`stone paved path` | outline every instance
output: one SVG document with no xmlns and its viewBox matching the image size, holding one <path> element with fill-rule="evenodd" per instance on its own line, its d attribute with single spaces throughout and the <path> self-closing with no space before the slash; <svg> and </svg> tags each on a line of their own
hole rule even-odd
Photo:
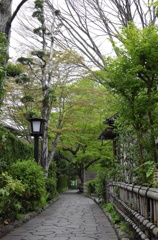
<svg viewBox="0 0 158 240">
<path fill-rule="evenodd" d="M 73 191 L 68 191 L 61 194 L 60 199 L 47 209 L 39 215 L 31 220 L 20 227 L 11 232 L 1 239 L 5 240 L 118 240 L 118 239 L 114 230 L 103 212 L 99 207 L 93 200 L 86 197 Z"/>
</svg>

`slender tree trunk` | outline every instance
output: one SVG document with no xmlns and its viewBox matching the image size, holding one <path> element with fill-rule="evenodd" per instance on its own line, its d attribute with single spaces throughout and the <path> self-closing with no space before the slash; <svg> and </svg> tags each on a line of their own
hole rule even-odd
<svg viewBox="0 0 158 240">
<path fill-rule="evenodd" d="M 10 38 L 10 32 L 12 23 L 20 9 L 23 5 L 24 3 L 28 1 L 29 0 L 21 0 L 19 4 L 13 13 L 14 14 L 11 14 L 12 0 L 1 0 L 0 3 L 0 32 L 4 33 L 9 40 Z"/>
<path fill-rule="evenodd" d="M 83 186 L 84 182 L 84 168 L 80 167 L 78 170 L 78 176 Z"/>
<path fill-rule="evenodd" d="M 12 0 L 1 0 L 0 3 L 0 32 L 4 34 L 5 35 L 6 26 L 9 19 L 11 15 L 11 6 Z M 2 92 L 0 99 L 0 105 L 3 104 L 3 93 L 4 83 L 4 79 L 1 79 L 0 84 L 0 91 Z M 8 59 L 7 54 L 6 56 L 5 58 L 4 56 L 4 66 L 6 66 Z M 9 51 L 9 43 L 6 49 L 6 51 L 8 54 Z"/>
<path fill-rule="evenodd" d="M 151 139 L 151 149 L 152 147 L 151 151 L 153 152 L 153 158 L 155 163 L 157 163 L 157 159 L 156 146 L 154 134 L 153 131 L 154 133 L 153 125 L 154 127 L 154 122 L 152 118 L 152 112 L 150 111 L 148 111 L 148 115 L 151 129 L 150 131 L 151 137 L 150 135 Z"/>
<path fill-rule="evenodd" d="M 52 15 L 51 35 L 51 42 L 50 47 L 49 62 L 47 67 L 46 64 L 43 66 L 42 75 L 43 76 L 42 83 L 43 99 L 42 110 L 41 112 L 42 116 L 46 121 L 44 131 L 43 141 L 41 157 L 41 166 L 42 164 L 44 170 L 46 170 L 46 178 L 48 173 L 49 167 L 50 165 L 55 153 L 57 144 L 59 140 L 59 136 L 57 133 L 54 145 L 55 144 L 50 156 L 49 158 L 48 153 L 48 123 L 51 111 L 51 102 L 49 96 L 49 91 L 51 87 L 52 73 L 53 62 L 54 42 L 54 32 L 55 16 L 55 12 L 53 12 Z M 42 30 L 43 38 L 43 52 L 46 53 L 47 49 L 46 50 L 47 46 L 46 40 L 45 31 L 46 30 Z M 44 22 L 42 25 L 42 28 L 45 29 L 46 27 Z M 46 68 L 48 68 L 48 77 L 46 73 L 47 72 Z M 44 13 L 43 11 L 43 15 L 44 17 Z"/>
<path fill-rule="evenodd" d="M 11 10 L 12 0 L 1 0 L 0 5 L 0 32 L 5 33 L 6 31 L 6 27 L 7 23 L 9 20 L 11 16 Z"/>
<path fill-rule="evenodd" d="M 143 147 L 141 141 L 142 143 L 142 136 L 140 136 L 140 130 L 139 126 L 136 126 L 136 132 L 137 138 L 138 148 L 139 158 L 141 166 L 142 171 L 142 175 L 145 181 L 146 178 L 144 166 L 144 161 L 145 163 L 143 153 Z"/>
<path fill-rule="evenodd" d="M 61 135 L 57 133 L 55 138 L 54 142 L 52 142 L 53 149 L 52 150 L 46 165 L 46 169 L 48 172 L 51 163 L 53 159 L 56 152 L 56 150 L 59 140 L 60 136 Z"/>
<path fill-rule="evenodd" d="M 142 142 L 141 144 L 141 139 L 138 129 L 137 131 L 137 135 L 138 149 L 140 164 L 143 165 L 144 163 L 143 151 Z"/>
<path fill-rule="evenodd" d="M 154 122 L 152 114 L 152 106 L 151 106 L 148 112 L 149 121 L 150 125 L 150 133 L 151 137 L 150 135 L 151 141 L 151 150 L 153 154 L 153 158 L 155 163 L 157 163 L 157 159 L 156 146 L 154 134 Z M 153 80 L 152 80 L 149 82 L 147 94 L 149 104 L 150 102 L 151 104 L 153 86 Z"/>
<path fill-rule="evenodd" d="M 23 0 L 21 1 L 16 9 L 13 14 L 11 14 L 12 0 L 1 0 L 0 3 L 0 32 L 4 34 L 8 40 L 8 42 L 10 41 L 10 37 L 11 27 L 12 22 L 16 16 L 21 7 L 27 0 Z M 6 66 L 8 61 L 8 57 L 4 57 L 4 66 Z M 4 87 L 4 81 L 1 81 L 0 86 L 1 92 Z M 9 53 L 9 43 L 6 50 L 7 53 Z M 3 97 L 1 97 L 0 100 L 0 104 L 3 103 Z"/>
</svg>

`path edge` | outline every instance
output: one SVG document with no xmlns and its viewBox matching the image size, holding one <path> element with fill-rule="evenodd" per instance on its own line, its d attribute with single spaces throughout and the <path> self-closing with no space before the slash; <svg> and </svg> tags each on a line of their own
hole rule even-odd
<svg viewBox="0 0 158 240">
<path fill-rule="evenodd" d="M 89 197 L 94 200 L 94 201 L 102 210 L 106 216 L 113 227 L 119 239 L 120 240 L 130 240 L 130 239 L 127 235 L 127 233 L 126 233 L 121 230 L 120 229 L 118 224 L 113 224 L 111 220 L 111 217 L 104 209 L 99 203 L 99 202 L 98 198 L 93 197 L 89 196 L 87 197 Z"/>
<path fill-rule="evenodd" d="M 48 208 L 57 201 L 59 200 L 59 196 L 56 198 L 51 200 L 42 208 L 38 209 L 38 210 L 27 214 L 22 218 L 21 219 L 7 225 L 6 225 L 0 229 L 0 239 L 16 228 L 20 227 L 21 226 L 25 223 L 32 219 L 33 218 L 34 218 Z"/>
</svg>

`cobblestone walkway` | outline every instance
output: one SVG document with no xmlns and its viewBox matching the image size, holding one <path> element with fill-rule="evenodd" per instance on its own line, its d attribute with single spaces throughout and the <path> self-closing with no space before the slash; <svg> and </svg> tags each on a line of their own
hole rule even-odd
<svg viewBox="0 0 158 240">
<path fill-rule="evenodd" d="M 61 194 L 60 199 L 39 215 L 8 234 L 1 239 L 6 240 L 118 240 L 118 239 L 114 230 L 103 212 L 99 207 L 93 200 L 75 192 L 76 191 L 68 191 Z"/>
</svg>

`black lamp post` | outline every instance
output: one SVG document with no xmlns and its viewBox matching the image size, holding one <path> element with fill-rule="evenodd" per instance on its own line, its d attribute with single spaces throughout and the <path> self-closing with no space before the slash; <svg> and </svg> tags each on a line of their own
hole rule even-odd
<svg viewBox="0 0 158 240">
<path fill-rule="evenodd" d="M 31 118 L 27 120 L 30 122 L 31 126 L 31 136 L 34 136 L 34 157 L 36 162 L 38 163 L 39 147 L 39 136 L 43 136 L 44 124 L 44 122 L 47 120 L 40 118 Z"/>
</svg>

